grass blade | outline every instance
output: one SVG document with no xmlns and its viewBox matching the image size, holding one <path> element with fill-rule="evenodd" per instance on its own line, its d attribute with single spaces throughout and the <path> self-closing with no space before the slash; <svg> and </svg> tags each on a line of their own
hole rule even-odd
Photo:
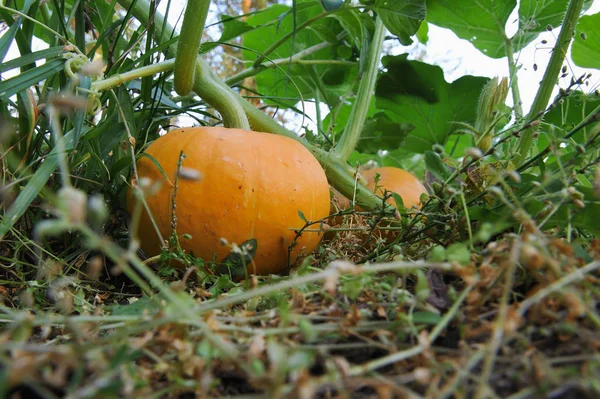
<svg viewBox="0 0 600 399">
<path fill-rule="evenodd" d="M 61 46 L 56 46 L 50 48 L 27 54 L 15 59 L 0 64 L 0 73 L 2 73 L 12 69 L 19 68 L 26 65 L 30 64 L 41 59 L 47 59 L 57 57 L 64 48 Z"/>
<path fill-rule="evenodd" d="M 61 59 L 55 59 L 39 67 L 30 70 L 7 80 L 0 82 L 0 99 L 7 100 L 13 95 L 30 87 L 40 82 L 62 70 L 65 60 Z"/>
</svg>

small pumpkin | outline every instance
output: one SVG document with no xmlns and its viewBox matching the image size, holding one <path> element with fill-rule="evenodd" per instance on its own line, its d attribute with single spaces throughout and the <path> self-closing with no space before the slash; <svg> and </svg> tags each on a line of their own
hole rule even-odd
<svg viewBox="0 0 600 399">
<path fill-rule="evenodd" d="M 286 272 L 288 265 L 288 249 L 297 234 L 293 231 L 306 225 L 299 212 L 308 220 L 314 221 L 327 217 L 329 213 L 329 186 L 323 169 L 311 153 L 296 140 L 278 135 L 219 127 L 196 127 L 173 130 L 153 142 L 144 152 L 151 157 L 142 156 L 137 163 L 138 177 L 162 182 L 162 187 L 155 195 L 146 195 L 146 201 L 164 238 L 168 238 L 172 233 L 172 199 L 180 152 L 186 155 L 181 166 L 199 171 L 199 179 L 179 178 L 176 199 L 177 232 L 179 237 L 188 233 L 192 239 L 180 238 L 181 248 L 208 261 L 225 259 L 232 248 L 221 243 L 223 238 L 230 243 L 240 244 L 256 239 L 257 247 L 253 261 L 248 267 L 248 273 L 265 274 Z M 148 256 L 159 255 L 161 246 L 148 215 L 145 211 L 140 221 L 139 235 L 142 249 Z M 320 242 L 322 234 L 314 232 L 304 232 L 291 251 L 290 262 L 294 263 L 301 254 L 312 252 Z M 128 205 L 131 212 L 133 201 L 131 189 L 128 194 Z M 168 180 L 164 176 L 151 158 L 159 164 Z"/>
<path fill-rule="evenodd" d="M 363 170 L 361 174 L 367 182 L 367 188 L 374 192 L 379 196 L 383 197 L 386 190 L 396 193 L 402 198 L 405 209 L 409 210 L 413 207 L 421 207 L 420 195 L 428 192 L 425 187 L 416 176 L 409 172 L 399 168 L 391 167 L 379 167 L 374 169 Z M 343 210 L 350 208 L 350 201 L 337 190 L 332 189 L 331 204 L 330 212 L 333 213 Z M 397 235 L 397 231 L 384 231 L 379 235 L 388 241 L 392 239 Z M 343 217 L 330 217 L 329 223 L 333 226 L 340 226 L 343 222 Z M 387 200 L 388 203 L 395 206 L 396 204 L 393 197 Z M 332 239 L 334 235 L 330 233 L 325 239 Z M 378 182 L 375 181 L 378 174 L 379 176 Z M 359 206 L 357 209 L 362 210 Z"/>
<path fill-rule="evenodd" d="M 368 181 L 367 187 L 373 191 L 379 196 L 383 196 L 386 190 L 396 193 L 402 198 L 404 207 L 408 210 L 413 207 L 420 208 L 421 204 L 420 198 L 422 194 L 427 194 L 426 188 L 416 176 L 405 170 L 394 167 L 379 167 L 377 168 L 369 169 L 362 172 L 362 176 Z M 390 197 L 389 203 L 395 206 L 395 201 Z M 375 181 L 377 175 L 379 175 L 379 181 Z"/>
<path fill-rule="evenodd" d="M 361 173 L 367 182 L 367 187 L 382 198 L 386 190 L 396 193 L 401 196 L 405 208 L 409 209 L 414 206 L 421 207 L 420 198 L 421 194 L 427 193 L 427 190 L 417 177 L 411 173 L 402 169 L 393 167 L 380 167 L 362 171 Z M 331 207 L 330 212 L 333 213 L 350 208 L 350 202 L 345 196 L 335 189 L 331 187 Z M 395 205 L 395 201 L 391 197 L 388 201 L 390 204 Z M 379 175 L 379 181 L 375 181 L 377 175 Z"/>
</svg>

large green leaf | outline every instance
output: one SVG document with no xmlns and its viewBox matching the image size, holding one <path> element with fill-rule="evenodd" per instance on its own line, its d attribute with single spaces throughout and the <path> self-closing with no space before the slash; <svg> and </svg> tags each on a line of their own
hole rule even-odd
<svg viewBox="0 0 600 399">
<path fill-rule="evenodd" d="M 372 117 L 366 120 L 361 136 L 361 139 L 358 144 L 356 149 L 361 152 L 374 153 L 380 150 L 393 150 L 399 148 L 403 145 L 405 137 L 415 128 L 411 123 L 398 123 L 394 121 L 384 112 L 379 112 Z"/>
<path fill-rule="evenodd" d="M 516 5 L 516 0 L 482 0 L 478 1 L 466 0 L 427 0 L 427 22 L 452 30 L 458 37 L 470 41 L 474 46 L 485 54 L 493 58 L 500 58 L 506 55 L 505 48 L 505 27 L 509 17 Z"/>
<path fill-rule="evenodd" d="M 537 38 L 539 34 L 545 31 L 550 27 L 555 28 L 561 25 L 570 0 L 521 0 L 519 8 L 519 31 L 513 40 L 514 44 L 514 50 L 520 50 Z M 585 10 L 592 4 L 593 0 L 585 0 L 583 8 Z"/>
<path fill-rule="evenodd" d="M 426 13 L 426 7 L 425 0 L 375 0 L 374 9 L 382 20 L 387 29 L 393 34 L 397 36 L 400 42 L 404 45 L 409 45 L 413 42 L 410 37 L 418 32 L 421 22 L 425 19 Z"/>
<path fill-rule="evenodd" d="M 386 113 L 382 112 L 375 107 L 375 98 L 373 97 L 370 103 L 365 122 L 362 132 L 356 147 L 356 151 L 365 154 L 375 154 L 382 150 L 389 151 L 393 151 L 403 146 L 404 140 L 408 133 L 415 128 L 411 123 L 398 123 L 391 119 Z M 353 107 L 354 99 L 349 99 L 344 104 L 335 114 L 335 119 L 332 121 L 332 113 L 328 114 L 323 120 L 324 130 L 331 132 L 334 141 L 338 140 L 347 125 L 349 117 Z"/>
<path fill-rule="evenodd" d="M 600 13 L 581 17 L 577 25 L 576 31 L 577 31 L 572 48 L 572 58 L 575 64 L 581 67 L 593 68 L 600 69 Z"/>
<path fill-rule="evenodd" d="M 475 110 L 481 90 L 488 79 L 483 77 L 465 76 L 450 84 L 445 81 L 441 68 L 416 61 L 408 61 L 405 55 L 391 57 L 384 57 L 383 62 L 386 71 L 379 79 L 376 90 L 376 104 L 378 109 L 384 110 L 391 120 L 399 124 L 411 124 L 416 128 L 406 137 L 404 149 L 414 152 L 421 153 L 431 149 L 434 144 L 444 145 L 448 137 L 457 127 L 455 122 L 463 122 L 472 123 L 475 118 Z"/>
<path fill-rule="evenodd" d="M 295 13 L 291 7 L 280 5 L 274 5 L 247 19 L 247 24 L 255 29 L 244 34 L 244 45 L 247 49 L 242 52 L 246 61 L 253 61 L 283 37 L 294 32 L 291 36 L 268 55 L 268 60 L 288 58 L 303 50 L 321 43 L 325 40 L 330 41 L 338 33 L 342 32 L 343 28 L 335 18 L 321 18 L 299 31 L 297 27 L 320 14 L 323 10 L 315 1 L 298 1 Z M 318 65 L 294 64 L 284 64 L 277 68 L 266 70 L 256 76 L 257 89 L 267 103 L 291 108 L 299 101 L 318 97 L 332 106 L 339 102 L 339 94 L 346 92 L 352 79 L 347 74 L 356 74 L 357 67 L 350 65 L 339 65 L 323 63 Z M 331 60 L 336 58 L 335 48 L 324 48 L 303 58 L 304 61 L 315 60 Z"/>
</svg>

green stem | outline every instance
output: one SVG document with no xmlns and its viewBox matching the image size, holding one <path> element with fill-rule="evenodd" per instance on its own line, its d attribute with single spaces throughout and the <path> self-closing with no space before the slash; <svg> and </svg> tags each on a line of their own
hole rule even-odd
<svg viewBox="0 0 600 399">
<path fill-rule="evenodd" d="M 581 13 L 584 0 L 570 0 L 557 41 L 552 51 L 552 55 L 531 108 L 525 121 L 530 122 L 535 119 L 542 118 L 538 116 L 546 109 L 559 74 L 569 46 L 574 34 L 575 28 L 578 20 Z M 523 163 L 527 156 L 532 145 L 534 134 L 537 130 L 537 126 L 533 126 L 523 132 L 517 148 L 517 155 L 514 164 L 518 167 Z"/>
<path fill-rule="evenodd" d="M 170 59 L 165 61 L 153 64 L 120 74 L 116 74 L 106 79 L 96 81 L 92 83 L 91 90 L 97 92 L 103 91 L 122 84 L 128 81 L 134 80 L 143 77 L 151 76 L 168 71 L 173 70 L 175 63 L 175 59 Z"/>
<path fill-rule="evenodd" d="M 178 40 L 174 71 L 174 88 L 179 95 L 187 95 L 192 91 L 195 76 L 194 72 L 196 64 L 195 62 L 198 55 L 201 39 L 210 5 L 210 0 L 189 0 L 184 15 L 180 36 Z"/>
<path fill-rule="evenodd" d="M 204 100 L 218 110 L 222 117 L 224 125 L 231 128 L 237 128 L 251 131 L 249 123 L 241 103 L 242 98 L 214 74 L 207 63 L 198 55 L 195 71 L 195 79 L 193 89 L 196 93 L 200 94 Z"/>
<path fill-rule="evenodd" d="M 363 74 L 360 82 L 358 92 L 345 129 L 334 151 L 338 158 L 342 160 L 347 160 L 355 149 L 360 137 L 368 111 L 377 80 L 380 56 L 385 34 L 385 28 L 381 18 L 377 18 L 375 25 L 375 31 L 373 39 L 370 46 L 370 52 L 368 57 L 366 69 Z"/>
<path fill-rule="evenodd" d="M 513 100 L 515 115 L 517 121 L 521 119 L 523 115 L 522 102 L 519 88 L 517 72 L 517 68 L 514 57 L 513 43 L 512 40 L 507 38 L 506 41 L 506 51 L 507 57 L 510 76 L 510 84 Z"/>
</svg>

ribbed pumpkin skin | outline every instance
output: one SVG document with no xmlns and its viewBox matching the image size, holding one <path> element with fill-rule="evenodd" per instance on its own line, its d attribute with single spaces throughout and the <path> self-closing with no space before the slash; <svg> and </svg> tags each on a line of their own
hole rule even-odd
<svg viewBox="0 0 600 399">
<path fill-rule="evenodd" d="M 391 167 L 380 167 L 367 170 L 362 172 L 363 177 L 368 181 L 367 187 L 373 191 L 379 196 L 383 196 L 386 189 L 398 194 L 402 198 L 405 209 L 408 209 L 414 206 L 421 207 L 420 198 L 421 194 L 428 193 L 426 189 L 416 176 L 411 173 L 399 168 Z M 378 173 L 380 176 L 376 185 L 375 178 Z M 393 198 L 388 201 L 395 205 Z M 378 186 L 376 191 L 375 186 Z"/>
<path fill-rule="evenodd" d="M 146 152 L 158 161 L 171 182 L 174 182 L 180 150 L 186 154 L 182 167 L 197 169 L 202 175 L 196 182 L 179 177 L 176 202 L 177 232 L 180 237 L 186 233 L 192 236 L 191 240 L 181 238 L 180 243 L 185 250 L 206 260 L 222 260 L 230 251 L 230 247 L 219 244 L 224 237 L 228 242 L 239 244 L 253 238 L 257 240 L 258 247 L 250 273 L 265 274 L 284 272 L 287 268 L 288 248 L 296 234 L 289 228 L 300 228 L 305 224 L 297 212 L 302 212 L 308 220 L 318 220 L 329 215 L 329 188 L 325 174 L 319 163 L 305 147 L 292 139 L 278 135 L 218 127 L 198 127 L 174 130 L 159 138 L 148 147 Z M 148 157 L 141 157 L 137 165 L 139 178 L 146 177 L 164 184 L 156 195 L 147 196 L 146 200 L 165 239 L 172 234 L 171 219 L 173 187 L 164 178 L 154 163 Z M 139 230 L 142 250 L 151 256 L 160 253 L 160 245 L 148 216 L 144 211 Z M 303 234 L 292 251 L 291 263 L 302 253 L 310 253 L 318 246 L 322 235 L 308 232 Z M 130 209 L 133 201 L 130 191 L 128 201 Z"/>
</svg>

